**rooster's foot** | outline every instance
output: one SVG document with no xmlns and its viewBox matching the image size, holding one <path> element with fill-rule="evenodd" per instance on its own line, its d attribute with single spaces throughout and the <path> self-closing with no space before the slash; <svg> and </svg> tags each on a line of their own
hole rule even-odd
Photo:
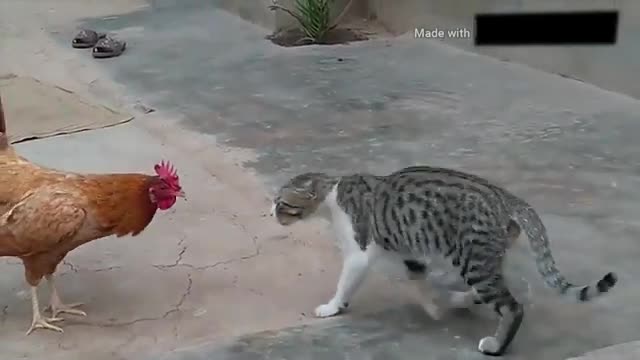
<svg viewBox="0 0 640 360">
<path fill-rule="evenodd" d="M 63 321 L 65 319 L 59 318 L 43 318 L 40 316 L 36 316 L 33 321 L 31 326 L 25 335 L 29 335 L 36 329 L 46 329 L 56 331 L 62 333 L 64 332 L 62 328 L 49 324 L 55 322 Z"/>
<path fill-rule="evenodd" d="M 57 303 L 54 300 L 44 311 L 51 312 L 53 317 L 56 318 L 59 314 L 64 313 L 81 316 L 87 316 L 86 312 L 79 310 L 73 308 L 84 305 L 84 303 L 63 304 L 62 302 Z"/>
</svg>

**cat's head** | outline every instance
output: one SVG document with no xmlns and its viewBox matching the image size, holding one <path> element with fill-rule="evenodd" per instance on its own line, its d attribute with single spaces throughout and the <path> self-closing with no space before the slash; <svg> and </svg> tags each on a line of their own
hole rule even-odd
<svg viewBox="0 0 640 360">
<path fill-rule="evenodd" d="M 304 173 L 291 178 L 288 182 L 281 187 L 274 198 L 271 210 L 271 216 L 275 216 L 279 224 L 284 225 L 290 225 L 300 220 L 305 220 L 314 214 L 329 192 L 337 180 L 323 173 Z"/>
</svg>

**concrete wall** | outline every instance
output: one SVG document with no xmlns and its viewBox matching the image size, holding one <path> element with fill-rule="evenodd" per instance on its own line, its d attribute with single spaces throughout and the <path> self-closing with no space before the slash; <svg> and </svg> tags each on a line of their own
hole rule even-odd
<svg viewBox="0 0 640 360">
<path fill-rule="evenodd" d="M 624 93 L 640 99 L 640 0 L 485 0 L 479 1 L 457 0 L 368 0 L 368 16 L 375 17 L 384 24 L 387 29 L 397 34 L 409 31 L 413 32 L 415 27 L 448 29 L 460 27 L 468 28 L 473 33 L 474 14 L 482 12 L 543 11 L 563 10 L 618 9 L 621 13 L 617 44 L 612 46 L 574 46 L 542 47 L 538 46 L 516 47 L 474 47 L 472 39 L 443 39 L 444 42 L 476 52 L 524 64 L 550 72 L 568 75 L 610 90 Z"/>
<path fill-rule="evenodd" d="M 277 20 L 273 11 L 269 10 L 268 6 L 272 4 L 271 0 L 215 0 L 216 5 L 234 14 L 235 14 L 248 21 L 270 29 L 276 29 Z"/>
<path fill-rule="evenodd" d="M 291 27 L 296 26 L 297 22 L 290 16 L 282 11 L 272 11 L 267 8 L 272 4 L 272 0 L 215 0 L 216 5 L 239 16 L 244 19 L 272 30 L 278 30 Z M 366 1 L 358 0 L 354 0 L 349 13 L 364 16 L 369 8 Z M 334 0 L 334 5 L 332 9 L 332 16 L 336 17 L 340 14 L 350 0 Z M 295 0 L 278 0 L 277 3 L 289 9 L 295 9 Z"/>
<path fill-rule="evenodd" d="M 437 28 L 442 29 L 466 28 L 473 32 L 475 14 L 483 12 L 547 11 L 568 10 L 618 9 L 621 13 L 617 44 L 612 46 L 571 46 L 544 47 L 538 46 L 516 47 L 474 47 L 473 37 L 466 39 L 444 38 L 442 41 L 464 49 L 507 60 L 522 63 L 548 72 L 557 73 L 580 79 L 606 89 L 640 98 L 640 0 L 484 0 L 480 1 L 464 0 L 354 0 L 350 14 L 371 18 L 375 18 L 391 32 L 397 34 L 414 31 L 415 27 L 429 29 Z M 267 9 L 272 0 L 215 0 L 224 8 L 248 20 L 274 30 L 296 25 L 295 21 L 289 16 L 280 11 L 274 12 Z M 341 12 L 348 0 L 335 0 L 334 17 Z M 292 8 L 293 0 L 279 0 L 279 3 Z"/>
</svg>

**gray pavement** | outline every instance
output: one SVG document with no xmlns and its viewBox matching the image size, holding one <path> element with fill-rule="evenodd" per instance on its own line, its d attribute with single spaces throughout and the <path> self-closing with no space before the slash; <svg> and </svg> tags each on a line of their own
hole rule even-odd
<svg viewBox="0 0 640 360">
<path fill-rule="evenodd" d="M 564 304 L 544 289 L 524 248 L 516 254 L 508 269 L 531 280 L 534 291 L 533 304 L 527 307 L 524 323 L 511 348 L 508 359 L 561 359 L 579 355 L 597 348 L 636 339 L 640 326 L 635 279 L 640 277 L 638 235 L 640 146 L 634 145 L 640 130 L 640 101 L 565 78 L 453 49 L 440 43 L 406 38 L 379 40 L 345 46 L 280 49 L 263 39 L 266 32 L 211 6 L 198 6 L 192 1 L 176 3 L 166 0 L 142 11 L 106 19 L 85 19 L 83 25 L 115 32 L 128 41 L 129 47 L 125 56 L 102 63 L 114 79 L 156 109 L 184 114 L 183 127 L 215 136 L 218 143 L 254 151 L 257 158 L 246 162 L 271 189 L 295 173 L 312 170 L 336 173 L 367 171 L 382 174 L 406 165 L 427 164 L 459 168 L 489 177 L 528 200 L 539 210 L 551 234 L 553 251 L 561 269 L 576 282 L 590 282 L 608 271 L 617 271 L 621 280 L 613 292 L 595 303 L 579 305 Z M 479 338 L 493 331 L 493 320 L 459 314 L 437 324 L 425 319 L 413 308 L 384 306 L 373 313 L 313 322 L 305 327 L 246 335 L 225 346 L 217 342 L 166 355 L 165 359 L 474 359 L 483 357 L 474 351 Z M 68 32 L 60 31 L 60 42 L 68 41 Z M 369 298 L 360 298 L 353 306 L 368 302 Z"/>
</svg>

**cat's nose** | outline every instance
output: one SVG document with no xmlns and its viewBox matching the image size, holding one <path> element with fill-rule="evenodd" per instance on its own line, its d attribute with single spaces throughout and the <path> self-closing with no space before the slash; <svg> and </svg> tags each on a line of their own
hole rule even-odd
<svg viewBox="0 0 640 360">
<path fill-rule="evenodd" d="M 270 215 L 271 217 L 275 216 L 276 208 L 277 205 L 275 204 L 276 203 L 272 204 L 270 211 Z"/>
</svg>

